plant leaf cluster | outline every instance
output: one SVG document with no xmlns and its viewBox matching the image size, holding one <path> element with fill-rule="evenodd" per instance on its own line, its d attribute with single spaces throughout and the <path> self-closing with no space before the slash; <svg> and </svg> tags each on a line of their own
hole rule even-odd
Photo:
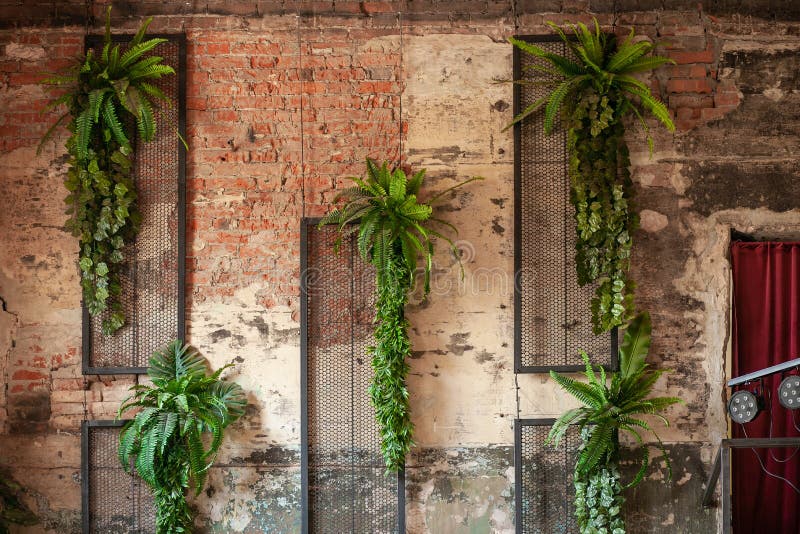
<svg viewBox="0 0 800 534">
<path fill-rule="evenodd" d="M 616 465 L 611 464 L 601 466 L 593 472 L 583 477 L 576 477 L 574 481 L 575 493 L 575 516 L 583 534 L 625 534 L 625 527 L 622 515 L 622 507 L 625 500 L 623 496 L 619 470 Z"/>
<path fill-rule="evenodd" d="M 381 433 L 381 448 L 388 471 L 396 471 L 404 466 L 406 454 L 413 444 L 413 426 L 411 422 L 406 379 L 409 368 L 405 360 L 411 349 L 408 333 L 409 324 L 403 315 L 409 292 L 413 287 L 420 255 L 423 259 L 424 296 L 429 293 L 434 246 L 433 239 L 438 238 L 447 242 L 458 258 L 456 247 L 451 238 L 432 227 L 431 222 L 457 232 L 453 225 L 433 216 L 433 204 L 453 190 L 481 177 L 474 177 L 459 183 L 439 193 L 424 203 L 417 198 L 425 176 L 424 169 L 409 177 L 399 168 L 391 170 L 386 162 L 379 166 L 368 158 L 366 178 L 351 178 L 356 185 L 339 194 L 334 202 L 344 201 L 344 206 L 333 210 L 321 220 L 320 225 L 336 224 L 340 232 L 337 248 L 343 237 L 357 232 L 357 247 L 362 258 L 376 267 L 376 312 L 375 345 L 369 349 L 375 374 L 369 392 Z"/>
<path fill-rule="evenodd" d="M 633 285 L 627 277 L 633 233 L 639 222 L 632 203 L 634 193 L 628 168 L 630 163 L 625 139 L 624 116 L 633 114 L 644 130 L 651 152 L 653 143 L 644 115 L 651 114 L 672 132 L 675 126 L 665 105 L 651 94 L 650 88 L 634 76 L 672 62 L 669 58 L 651 55 L 654 45 L 648 41 L 635 41 L 633 29 L 625 40 L 618 42 L 615 36 L 602 33 L 595 19 L 594 32 L 581 23 L 573 27 L 574 40 L 555 24 L 548 23 L 566 43 L 570 54 L 561 55 L 550 52 L 535 44 L 511 38 L 510 42 L 524 52 L 542 60 L 544 64 L 532 64 L 527 73 L 546 77 L 540 83 L 551 86 L 552 90 L 528 106 L 513 119 L 512 125 L 543 109 L 545 134 L 551 133 L 561 114 L 568 131 L 568 148 L 570 156 L 571 201 L 575 209 L 576 233 L 576 268 L 580 285 L 598 281 L 598 287 L 592 303 L 593 330 L 598 334 L 625 323 L 633 316 Z"/>
<path fill-rule="evenodd" d="M 68 109 L 48 131 L 43 138 L 40 148 L 58 126 L 68 120 L 67 127 L 71 134 L 66 143 L 70 168 L 65 183 L 68 193 L 66 199 L 68 219 L 67 227 L 80 241 L 80 266 L 84 303 L 92 316 L 103 315 L 102 330 L 108 336 L 123 326 L 125 317 L 121 301 L 121 273 L 124 247 L 136 237 L 141 219 L 137 204 L 136 188 L 132 178 L 134 154 L 135 132 L 144 141 L 153 140 L 157 128 L 153 109 L 158 101 L 170 102 L 168 98 L 153 82 L 165 75 L 174 74 L 174 68 L 163 64 L 163 57 L 148 54 L 167 39 L 143 39 L 151 19 L 146 20 L 128 45 L 113 44 L 110 31 L 110 9 L 109 5 L 103 48 L 99 54 L 91 49 L 63 75 L 50 78 L 46 82 L 66 91 L 51 102 L 48 110 L 64 104 Z"/>
<path fill-rule="evenodd" d="M 557 447 L 570 425 L 577 425 L 584 442 L 579 452 L 575 468 L 576 491 L 578 482 L 585 483 L 600 470 L 616 466 L 618 459 L 618 432 L 626 432 L 634 438 L 639 445 L 641 456 L 640 468 L 634 478 L 626 487 L 634 486 L 643 480 L 650 460 L 648 447 L 645 443 L 643 433 L 651 433 L 656 440 L 666 464 L 669 479 L 672 473 L 668 454 L 660 438 L 650 423 L 640 416 L 654 416 L 669 427 L 669 422 L 660 412 L 681 400 L 676 397 L 650 397 L 653 387 L 665 370 L 649 370 L 645 361 L 650 346 L 651 323 L 648 313 L 641 313 L 629 323 L 619 353 L 620 370 L 608 376 L 602 367 L 593 368 L 586 353 L 582 352 L 587 383 L 551 371 L 550 375 L 560 386 L 584 405 L 563 413 L 552 426 L 546 441 Z"/>
<path fill-rule="evenodd" d="M 186 502 L 186 490 L 192 485 L 197 495 L 202 490 L 208 471 L 223 441 L 224 429 L 243 415 L 247 404 L 245 393 L 238 384 L 220 379 L 221 373 L 232 365 L 227 365 L 209 375 L 206 361 L 192 348 L 177 339 L 153 355 L 149 362 L 148 375 L 153 385 L 137 385 L 132 387 L 133 394 L 121 404 L 118 417 L 131 410 L 138 410 L 135 416 L 123 426 L 120 436 L 119 459 L 126 471 L 133 469 L 154 491 L 157 508 L 157 528 L 159 533 L 191 532 L 192 514 Z M 211 440 L 203 440 L 206 434 L 210 435 Z"/>
</svg>

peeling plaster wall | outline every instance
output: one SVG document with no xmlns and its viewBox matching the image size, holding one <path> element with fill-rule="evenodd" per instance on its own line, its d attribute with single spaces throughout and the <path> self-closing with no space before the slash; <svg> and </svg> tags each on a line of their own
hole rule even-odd
<svg viewBox="0 0 800 534">
<path fill-rule="evenodd" d="M 233 427 L 205 492 L 196 500 L 201 530 L 209 532 L 298 532 L 300 521 L 299 217 L 323 214 L 346 176 L 361 173 L 363 157 L 397 159 L 402 135 L 402 164 L 428 168 L 428 191 L 438 191 L 473 175 L 486 178 L 450 196 L 441 209 L 444 218 L 460 228 L 458 240 L 465 276 L 441 246 L 436 261 L 431 299 L 409 305 L 413 347 L 409 384 L 417 444 L 407 464 L 407 530 L 414 533 L 513 532 L 513 420 L 517 417 L 553 417 L 573 404 L 545 376 L 513 374 L 513 138 L 501 129 L 511 120 L 511 87 L 492 81 L 511 77 L 511 49 L 504 39 L 511 34 L 546 34 L 545 21 L 588 21 L 595 12 L 603 24 L 635 25 L 639 33 L 672 43 L 663 51 L 677 61 L 648 80 L 670 106 L 680 130 L 673 136 L 654 126 L 656 152 L 651 156 L 633 123 L 628 135 L 643 227 L 636 233 L 632 272 L 639 308 L 652 311 L 654 332 L 650 364 L 675 369 L 659 383 L 658 390 L 687 400 L 668 414 L 674 425 L 662 432 L 675 467 L 675 482 L 664 486 L 664 465 L 656 465 L 643 485 L 628 494 L 629 532 L 715 532 L 720 526 L 717 510 L 699 511 L 699 502 L 716 443 L 726 434 L 723 385 L 729 345 L 729 230 L 800 237 L 798 172 L 800 32 L 795 11 L 710 4 L 708 13 L 678 1 L 671 12 L 641 1 L 614 15 L 609 2 L 453 2 L 405 9 L 401 33 L 395 3 L 338 2 L 334 6 L 259 2 L 203 3 L 205 7 L 115 1 L 115 29 L 136 29 L 141 15 L 155 13 L 154 31 L 187 32 L 189 73 L 188 258 L 188 338 L 217 367 L 231 361 L 251 403 L 244 419 Z M 53 117 L 36 113 L 46 100 L 37 73 L 63 65 L 81 49 L 83 26 L 59 26 L 81 20 L 86 5 L 64 2 L 43 22 L 40 14 L 13 15 L 0 34 L 0 309 L 0 459 L 30 490 L 28 498 L 44 519 L 41 531 L 78 532 L 80 519 L 79 424 L 83 418 L 111 419 L 133 378 L 80 375 L 80 317 L 76 241 L 63 230 L 63 135 L 36 154 L 36 142 Z"/>
</svg>

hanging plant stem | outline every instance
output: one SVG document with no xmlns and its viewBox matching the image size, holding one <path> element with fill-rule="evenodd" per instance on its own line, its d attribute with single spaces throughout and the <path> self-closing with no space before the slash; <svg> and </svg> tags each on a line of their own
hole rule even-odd
<svg viewBox="0 0 800 534">
<path fill-rule="evenodd" d="M 401 247 L 394 244 L 389 252 L 386 268 L 378 272 L 375 339 L 376 345 L 369 348 L 374 376 L 369 392 L 382 438 L 381 450 L 389 470 L 394 471 L 403 468 L 405 456 L 413 445 L 413 426 L 410 415 L 409 394 L 406 383 L 409 366 L 405 360 L 412 350 L 408 334 L 409 325 L 404 313 L 410 287 L 410 276 Z"/>
<path fill-rule="evenodd" d="M 602 112 L 596 109 L 602 98 L 589 96 L 576 102 L 569 111 L 568 150 L 570 159 L 569 172 L 571 182 L 570 199 L 575 209 L 576 234 L 576 263 L 579 286 L 598 281 L 596 296 L 592 299 L 591 308 L 595 333 L 607 331 L 629 318 L 633 310 L 633 283 L 628 277 L 633 233 L 638 226 L 638 216 L 632 204 L 634 193 L 629 169 L 630 163 L 628 147 L 625 141 L 625 128 L 622 120 L 616 120 L 598 132 L 591 118 Z"/>
<path fill-rule="evenodd" d="M 571 53 L 564 56 L 549 52 L 537 45 L 512 38 L 510 42 L 524 52 L 542 60 L 548 65 L 536 64 L 529 66 L 530 72 L 544 74 L 547 79 L 534 82 L 553 88 L 550 92 L 530 105 L 515 117 L 509 127 L 544 108 L 544 131 L 551 134 L 560 112 L 567 130 L 569 159 L 570 199 L 575 209 L 576 235 L 576 271 L 579 285 L 597 283 L 596 294 L 591 303 L 593 330 L 597 335 L 628 322 L 634 315 L 634 284 L 628 277 L 633 233 L 639 224 L 633 205 L 634 191 L 630 177 L 630 163 L 623 120 L 628 113 L 636 116 L 644 131 L 652 153 L 653 142 L 643 115 L 647 111 L 673 132 L 674 126 L 667 108 L 651 94 L 650 88 L 633 75 L 673 62 L 669 58 L 651 55 L 654 45 L 648 41 L 634 41 L 634 30 L 620 44 L 614 35 L 602 34 L 595 19 L 593 32 L 581 23 L 572 27 L 576 39 L 571 39 L 556 24 L 548 23 L 561 37 Z"/>
<path fill-rule="evenodd" d="M 361 257 L 376 268 L 376 312 L 375 345 L 369 348 L 374 375 L 369 391 L 381 437 L 381 449 L 388 472 L 403 469 L 406 456 L 413 444 L 413 432 L 406 379 L 409 369 L 406 359 L 411 350 L 408 332 L 409 325 L 404 313 L 409 291 L 413 288 L 418 257 L 423 256 L 424 297 L 430 292 L 430 275 L 434 250 L 432 237 L 446 241 L 457 257 L 457 251 L 452 240 L 433 228 L 431 223 L 457 231 L 453 225 L 432 216 L 432 204 L 454 189 L 481 178 L 475 177 L 457 184 L 431 198 L 427 203 L 419 202 L 417 197 L 425 176 L 425 169 L 409 177 L 400 169 L 390 170 L 386 161 L 379 167 L 368 158 L 366 179 L 351 178 L 356 185 L 340 193 L 335 201 L 345 200 L 344 206 L 333 210 L 321 220 L 320 225 L 336 224 L 341 234 L 336 243 L 337 250 L 343 236 L 357 232 L 357 244 Z M 351 228 L 350 223 L 359 223 Z"/>
<path fill-rule="evenodd" d="M 109 336 L 125 324 L 125 316 L 121 300 L 124 247 L 135 239 L 141 222 L 133 173 L 134 149 L 137 134 L 144 142 L 154 139 L 156 126 L 153 110 L 155 102 L 160 100 L 169 103 L 168 97 L 151 82 L 165 75 L 174 74 L 174 69 L 162 63 L 163 57 L 145 55 L 167 40 L 158 38 L 143 40 L 151 19 L 147 20 L 124 49 L 119 45 L 112 46 L 109 5 L 107 13 L 105 38 L 102 50 L 98 55 L 92 49 L 63 75 L 51 78 L 44 82 L 67 91 L 50 103 L 48 110 L 65 104 L 68 109 L 48 131 L 41 141 L 39 149 L 65 119 L 71 135 L 65 144 L 69 155 L 69 169 L 65 183 L 68 194 L 65 200 L 69 217 L 66 226 L 80 242 L 80 270 L 84 304 L 91 315 L 102 317 L 102 332 Z"/>
</svg>

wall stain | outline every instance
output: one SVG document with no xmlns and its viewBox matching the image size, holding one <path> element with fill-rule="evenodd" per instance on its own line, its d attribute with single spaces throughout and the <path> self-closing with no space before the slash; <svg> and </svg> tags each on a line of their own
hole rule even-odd
<svg viewBox="0 0 800 534">
<path fill-rule="evenodd" d="M 467 341 L 470 336 L 470 333 L 456 333 L 450 335 L 450 343 L 446 345 L 449 352 L 457 356 L 461 356 L 467 351 L 474 349 L 474 346 L 468 344 Z"/>
</svg>

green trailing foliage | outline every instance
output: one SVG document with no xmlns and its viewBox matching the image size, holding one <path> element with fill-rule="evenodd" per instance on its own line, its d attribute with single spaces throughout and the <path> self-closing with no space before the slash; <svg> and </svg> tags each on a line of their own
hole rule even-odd
<svg viewBox="0 0 800 534">
<path fill-rule="evenodd" d="M 602 33 L 596 20 L 593 32 L 582 23 L 572 27 L 576 39 L 571 38 L 555 24 L 548 23 L 563 39 L 571 53 L 568 57 L 551 53 L 534 44 L 511 38 L 510 42 L 521 50 L 542 60 L 550 66 L 533 65 L 528 69 L 531 75 L 545 75 L 545 80 L 534 82 L 553 87 L 550 92 L 530 105 L 514 118 L 512 126 L 544 108 L 544 131 L 550 134 L 561 116 L 567 131 L 571 186 L 570 199 L 575 209 L 576 233 L 576 268 L 579 285 L 596 282 L 598 286 L 592 302 L 593 329 L 597 335 L 630 320 L 633 314 L 633 284 L 628 278 L 633 233 L 638 226 L 638 218 L 633 205 L 634 194 L 629 169 L 630 162 L 625 137 L 624 117 L 631 114 L 637 118 L 645 133 L 651 152 L 653 143 L 644 115 L 649 113 L 673 132 L 674 126 L 667 108 L 635 74 L 652 70 L 673 60 L 651 54 L 654 46 L 650 41 L 635 41 L 633 29 L 625 40 L 618 42 L 616 36 Z M 518 83 L 532 83 L 529 79 Z"/>
<path fill-rule="evenodd" d="M 169 102 L 168 98 L 152 81 L 174 73 L 173 67 L 162 64 L 163 57 L 147 54 L 167 40 L 159 38 L 143 40 L 151 18 L 145 22 L 127 46 L 115 45 L 111 41 L 109 5 L 103 49 L 99 54 L 90 49 L 79 61 L 64 74 L 45 80 L 57 89 L 66 89 L 62 95 L 52 101 L 48 110 L 66 104 L 67 110 L 48 131 L 43 138 L 40 148 L 58 126 L 68 120 L 67 127 L 71 134 L 66 143 L 70 166 L 66 180 L 67 227 L 80 241 L 80 269 L 84 303 L 92 316 L 102 316 L 102 332 L 108 336 L 124 325 L 125 317 L 121 301 L 121 273 L 124 247 L 135 238 L 141 221 L 135 185 L 132 177 L 136 134 L 145 142 L 154 139 L 156 125 L 153 110 L 157 101 Z"/>
<path fill-rule="evenodd" d="M 369 392 L 381 433 L 381 449 L 388 471 L 403 469 L 406 455 L 413 444 L 413 433 L 406 380 L 409 369 L 406 359 L 411 349 L 408 333 L 409 324 L 404 314 L 409 292 L 414 286 L 419 256 L 423 258 L 423 296 L 430 292 L 430 279 L 435 237 L 444 240 L 458 258 L 457 250 L 451 238 L 434 228 L 431 223 L 457 232 L 454 226 L 433 216 L 433 204 L 454 189 L 481 178 L 475 177 L 459 183 L 434 196 L 426 202 L 420 202 L 417 198 L 425 176 L 425 169 L 409 177 L 400 169 L 390 170 L 386 161 L 380 167 L 367 158 L 367 178 L 351 178 L 356 185 L 339 194 L 334 202 L 344 201 L 343 207 L 332 210 L 319 225 L 336 224 L 340 231 L 337 247 L 343 236 L 357 232 L 357 244 L 360 256 L 376 267 L 376 312 L 375 345 L 369 348 L 374 375 Z"/>
<path fill-rule="evenodd" d="M 31 526 L 39 523 L 39 519 L 22 500 L 22 495 L 24 491 L 23 487 L 14 480 L 11 476 L 4 472 L 0 472 L 0 534 L 6 534 L 10 532 L 10 526 L 14 525 Z"/>
<path fill-rule="evenodd" d="M 203 488 L 207 474 L 223 441 L 225 428 L 243 415 L 247 404 L 245 393 L 238 384 L 220 379 L 221 373 L 232 365 L 226 365 L 210 375 L 205 359 L 178 339 L 152 355 L 147 372 L 153 386 L 137 385 L 132 387 L 133 394 L 121 404 L 118 417 L 131 410 L 137 411 L 136 415 L 123 426 L 120 436 L 119 459 L 126 471 L 133 469 L 153 489 L 157 510 L 156 526 L 159 534 L 191 532 L 193 519 L 191 511 L 186 501 L 186 494 L 191 483 L 197 496 Z"/>
<path fill-rule="evenodd" d="M 668 454 L 660 438 L 651 425 L 642 415 L 654 416 L 668 426 L 669 422 L 660 412 L 672 404 L 682 402 L 678 397 L 650 397 L 654 385 L 665 370 L 649 370 L 645 361 L 650 345 L 651 323 L 648 313 L 642 313 L 629 322 L 619 353 L 620 370 L 608 376 L 602 366 L 595 372 L 586 353 L 582 352 L 587 382 L 582 382 L 551 371 L 550 375 L 560 386 L 584 405 L 563 413 L 553 425 L 546 441 L 557 447 L 570 425 L 577 425 L 583 442 L 575 465 L 576 513 L 582 534 L 625 533 L 618 510 L 623 503 L 617 466 L 619 459 L 619 431 L 627 432 L 640 445 L 641 461 L 637 475 L 624 487 L 632 487 L 642 481 L 650 461 L 648 447 L 645 443 L 643 433 L 652 433 L 663 456 L 670 480 L 672 472 Z"/>
</svg>

